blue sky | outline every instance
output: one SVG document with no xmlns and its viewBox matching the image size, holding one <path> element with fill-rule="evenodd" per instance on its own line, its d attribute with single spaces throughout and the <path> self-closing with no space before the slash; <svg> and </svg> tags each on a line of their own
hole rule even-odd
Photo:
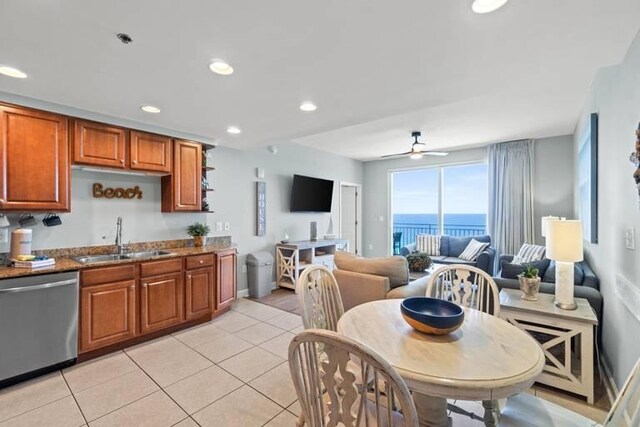
<svg viewBox="0 0 640 427">
<path fill-rule="evenodd" d="M 444 213 L 455 213 L 459 214 L 472 213 L 487 213 L 488 203 L 487 164 L 474 164 L 472 165 L 453 166 L 444 168 Z M 437 213 L 438 207 L 438 182 L 439 168 L 422 169 L 397 172 L 393 173 L 393 213 L 408 213 L 412 214 Z"/>
</svg>

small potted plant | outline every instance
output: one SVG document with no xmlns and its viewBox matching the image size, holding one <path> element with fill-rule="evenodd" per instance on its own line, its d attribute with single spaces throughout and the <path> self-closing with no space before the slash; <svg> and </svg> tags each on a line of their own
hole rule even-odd
<svg viewBox="0 0 640 427">
<path fill-rule="evenodd" d="M 421 252 L 416 251 L 411 253 L 406 256 L 408 262 L 409 270 L 413 272 L 423 272 L 427 269 L 432 265 L 432 261 L 427 253 Z"/>
<path fill-rule="evenodd" d="M 520 274 L 518 276 L 520 288 L 523 292 L 522 299 L 528 301 L 538 301 L 537 294 L 539 290 L 540 281 L 540 277 L 538 276 L 539 270 L 529 263 L 524 269 L 524 271 Z"/>
<path fill-rule="evenodd" d="M 199 247 L 203 246 L 204 238 L 208 235 L 210 231 L 210 227 L 206 224 L 201 223 L 197 222 L 187 227 L 187 234 L 193 237 L 194 245 L 195 247 Z"/>
</svg>

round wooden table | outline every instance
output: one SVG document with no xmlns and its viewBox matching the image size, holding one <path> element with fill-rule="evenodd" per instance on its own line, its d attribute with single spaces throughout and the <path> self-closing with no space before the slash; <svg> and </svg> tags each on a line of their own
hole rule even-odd
<svg viewBox="0 0 640 427">
<path fill-rule="evenodd" d="M 427 335 L 414 330 L 402 317 L 400 309 L 401 299 L 391 299 L 366 303 L 352 308 L 341 317 L 338 324 L 339 332 L 371 348 L 385 359 L 398 371 L 414 394 L 414 398 L 421 419 L 420 424 L 426 426 L 447 426 L 447 399 L 474 400 L 495 400 L 504 398 L 527 389 L 542 371 L 545 361 L 543 353 L 536 341 L 520 329 L 497 317 L 469 308 L 465 309 L 465 319 L 460 329 L 448 335 L 442 336 Z"/>
</svg>

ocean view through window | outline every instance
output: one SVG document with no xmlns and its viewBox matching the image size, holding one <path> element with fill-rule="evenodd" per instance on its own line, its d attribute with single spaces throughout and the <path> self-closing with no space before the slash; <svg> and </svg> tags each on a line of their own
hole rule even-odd
<svg viewBox="0 0 640 427">
<path fill-rule="evenodd" d="M 486 234 L 488 203 L 488 188 L 487 165 L 483 163 L 399 171 L 392 173 L 393 252 L 396 255 L 401 247 L 415 242 L 417 234 L 443 234 L 455 236 L 469 236 Z"/>
</svg>

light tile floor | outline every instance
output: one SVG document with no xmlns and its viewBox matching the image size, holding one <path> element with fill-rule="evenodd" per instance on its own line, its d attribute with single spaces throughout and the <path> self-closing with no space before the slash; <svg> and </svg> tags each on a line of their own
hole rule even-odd
<svg viewBox="0 0 640 427">
<path fill-rule="evenodd" d="M 239 299 L 230 312 L 208 323 L 145 343 L 38 378 L 0 391 L 0 427 L 17 426 L 21 427 L 142 426 L 217 426 L 293 426 L 300 409 L 288 370 L 287 349 L 294 334 L 302 330 L 300 316 L 245 299 Z M 481 426 L 482 406 L 477 402 L 464 402 L 464 408 L 476 413 L 476 419 L 454 415 L 454 426 Z"/>
</svg>

